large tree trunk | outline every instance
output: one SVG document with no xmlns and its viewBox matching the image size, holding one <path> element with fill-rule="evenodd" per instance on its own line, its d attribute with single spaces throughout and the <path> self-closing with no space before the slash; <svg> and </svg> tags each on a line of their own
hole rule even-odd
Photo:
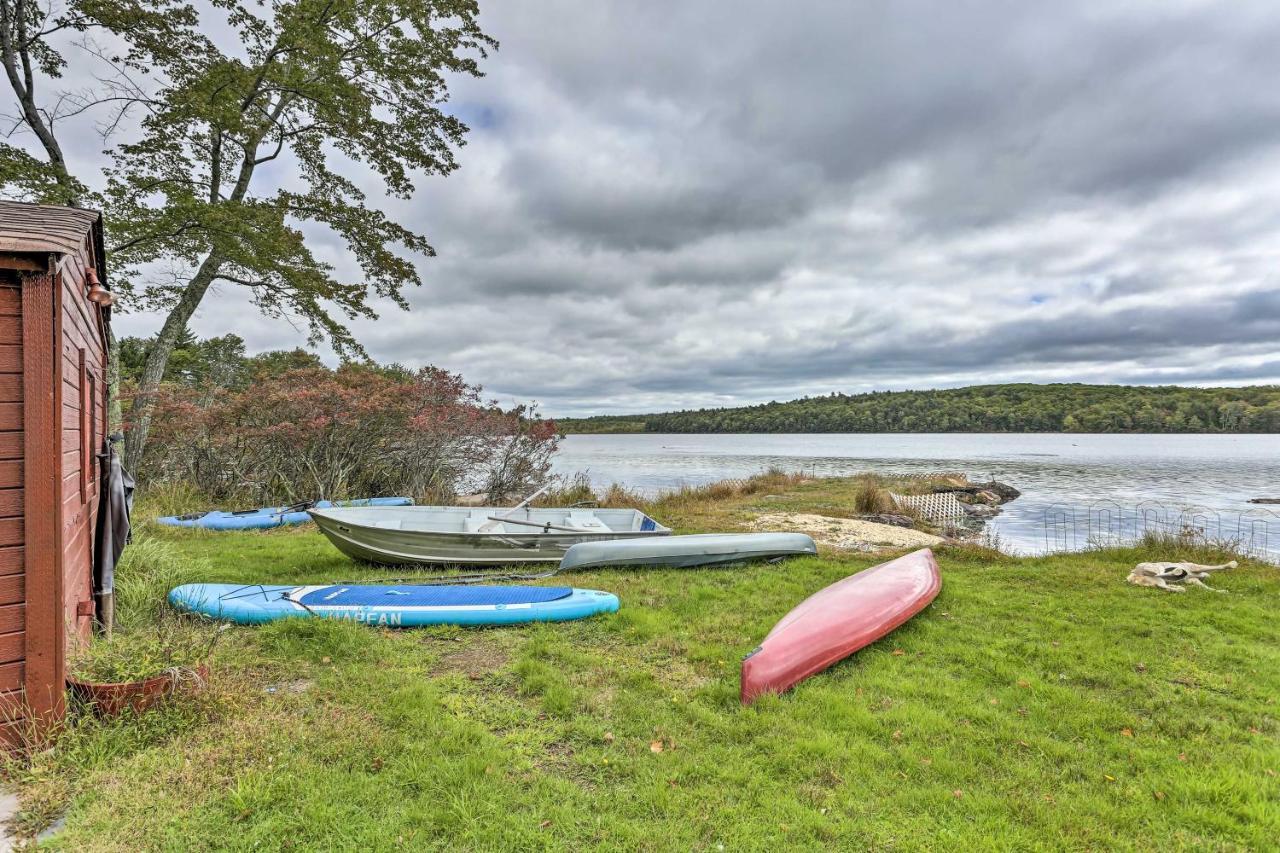
<svg viewBox="0 0 1280 853">
<path fill-rule="evenodd" d="M 222 265 L 222 259 L 214 254 L 206 258 L 185 288 L 179 301 L 171 311 L 155 340 L 144 365 L 143 374 L 130 411 L 130 426 L 126 433 L 125 458 L 136 476 L 140 473 L 156 393 L 162 380 L 169 359 L 178 340 Z"/>
<path fill-rule="evenodd" d="M 35 72 L 38 62 L 34 62 L 30 51 L 31 45 L 42 40 L 42 34 L 34 34 L 29 28 L 29 4 L 34 0 L 15 0 L 0 7 L 0 58 L 22 112 L 22 119 L 34 133 L 44 149 L 59 188 L 58 203 L 80 207 L 76 183 L 69 173 L 63 152 L 53 132 L 51 120 L 38 106 L 35 91 Z"/>
</svg>

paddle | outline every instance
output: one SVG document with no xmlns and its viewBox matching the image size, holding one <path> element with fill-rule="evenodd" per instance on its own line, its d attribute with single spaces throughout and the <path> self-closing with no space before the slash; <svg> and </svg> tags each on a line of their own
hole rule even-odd
<svg viewBox="0 0 1280 853">
<path fill-rule="evenodd" d="M 548 483 L 513 507 L 496 517 L 492 516 L 488 516 L 489 522 L 479 528 L 479 532 L 494 532 L 502 530 L 500 524 L 507 519 L 507 517 L 519 510 L 526 507 L 530 502 L 549 490 L 553 484 Z"/>
<path fill-rule="evenodd" d="M 545 530 L 553 530 L 576 533 L 609 532 L 584 528 L 556 525 L 549 522 L 535 522 L 501 517 L 493 516 L 487 516 L 490 522 L 508 523 L 541 528 Z M 490 525 L 486 524 L 481 527 L 481 532 L 494 532 L 486 530 Z"/>
</svg>

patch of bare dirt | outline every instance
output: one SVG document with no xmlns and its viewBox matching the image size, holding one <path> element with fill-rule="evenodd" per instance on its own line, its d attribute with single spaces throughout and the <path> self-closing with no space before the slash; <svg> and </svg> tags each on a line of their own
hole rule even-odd
<svg viewBox="0 0 1280 853">
<path fill-rule="evenodd" d="M 845 550 L 872 551 L 888 549 L 932 547 L 944 543 L 943 538 L 917 530 L 861 520 L 824 516 L 815 514 L 778 512 L 762 514 L 746 525 L 756 530 L 774 532 L 801 532 L 809 534 L 820 544 Z"/>
<path fill-rule="evenodd" d="M 456 650 L 444 654 L 437 660 L 432 669 L 432 675 L 442 675 L 452 673 L 461 673 L 473 680 L 478 680 L 487 676 L 504 667 L 509 662 L 509 656 L 505 650 L 490 643 L 479 641 L 469 643 Z"/>
</svg>

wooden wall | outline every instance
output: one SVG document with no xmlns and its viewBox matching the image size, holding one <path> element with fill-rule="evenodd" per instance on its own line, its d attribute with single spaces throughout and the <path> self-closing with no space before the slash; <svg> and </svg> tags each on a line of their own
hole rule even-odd
<svg viewBox="0 0 1280 853">
<path fill-rule="evenodd" d="M 25 649 L 23 439 L 23 404 L 22 298 L 19 275 L 8 270 L 0 270 L 0 723 L 17 724 L 21 706 L 21 692 L 23 687 Z"/>
<path fill-rule="evenodd" d="M 66 626 L 72 642 L 89 640 L 92 629 L 92 549 L 100 484 L 100 467 L 97 455 L 104 439 L 106 375 L 105 343 L 100 309 L 85 297 L 84 269 L 88 258 L 87 246 L 85 259 L 66 258 L 59 267 L 61 286 L 58 319 L 60 325 L 62 398 L 61 413 L 60 530 L 63 554 L 63 589 Z"/>
<path fill-rule="evenodd" d="M 67 655 L 89 639 L 93 628 L 92 561 L 101 471 L 98 456 L 105 436 L 107 404 L 105 327 L 101 309 L 85 298 L 85 270 L 93 261 L 93 235 L 87 232 L 79 254 L 32 255 L 28 261 L 7 259 L 11 266 L 0 268 L 0 741 L 19 742 L 33 719 L 48 723 L 63 712 Z"/>
</svg>

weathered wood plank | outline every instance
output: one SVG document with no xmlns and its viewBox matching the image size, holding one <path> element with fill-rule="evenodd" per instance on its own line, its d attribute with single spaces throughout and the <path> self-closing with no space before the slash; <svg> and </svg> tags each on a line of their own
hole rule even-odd
<svg viewBox="0 0 1280 853">
<path fill-rule="evenodd" d="M 42 255 L 5 251 L 0 253 L 0 268 L 25 272 L 46 272 L 48 268 L 48 255 Z"/>
<path fill-rule="evenodd" d="M 23 660 L 25 656 L 25 632 L 21 631 L 0 634 L 0 664 Z"/>
<path fill-rule="evenodd" d="M 4 633 L 23 630 L 25 626 L 25 609 L 23 603 L 10 605 L 0 606 L 0 633 Z"/>
<path fill-rule="evenodd" d="M 0 665 L 0 690 L 16 690 L 24 687 L 25 675 L 25 667 L 23 663 L 9 663 L 11 664 Z"/>
<path fill-rule="evenodd" d="M 0 578 L 0 605 L 9 604 L 19 604 L 25 602 L 25 578 L 21 575 L 7 575 Z"/>
<path fill-rule="evenodd" d="M 6 690 L 0 692 L 0 725 L 19 723 L 25 719 L 26 709 L 25 696 L 21 690 Z M 0 741 L 5 737 L 0 732 Z"/>
<path fill-rule="evenodd" d="M 21 316 L 22 308 L 21 289 L 17 287 L 7 286 L 0 286 L 0 315 L 9 316 Z"/>
<path fill-rule="evenodd" d="M 62 480 L 61 493 L 61 498 L 64 503 L 73 496 L 78 496 L 80 492 L 79 474 L 78 470 L 64 476 Z"/>
<path fill-rule="evenodd" d="M 0 546 L 0 575 L 21 574 L 25 571 L 25 558 L 23 545 Z"/>
<path fill-rule="evenodd" d="M 10 344 L 6 345 L 0 345 L 0 372 L 23 372 L 23 348 L 21 345 Z"/>
<path fill-rule="evenodd" d="M 24 544 L 24 517 L 0 519 L 0 547 Z"/>
</svg>

